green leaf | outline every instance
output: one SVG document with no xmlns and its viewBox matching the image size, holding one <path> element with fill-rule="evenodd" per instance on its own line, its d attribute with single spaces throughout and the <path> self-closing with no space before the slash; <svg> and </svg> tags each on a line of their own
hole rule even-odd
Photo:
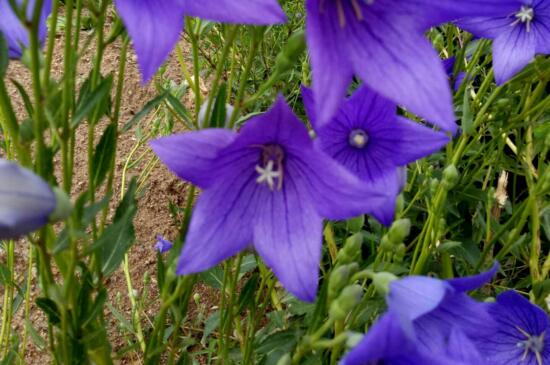
<svg viewBox="0 0 550 365">
<path fill-rule="evenodd" d="M 17 81 L 13 79 L 9 80 L 14 84 L 21 96 L 23 100 L 25 108 L 29 117 L 32 117 L 34 114 L 34 110 L 32 102 L 29 95 L 28 94 L 23 86 Z"/>
<path fill-rule="evenodd" d="M 48 298 L 43 297 L 35 299 L 37 306 L 43 310 L 48 318 L 49 322 L 53 325 L 59 324 L 61 320 L 59 310 L 56 303 L 52 300 Z"/>
<path fill-rule="evenodd" d="M 166 97 L 167 93 L 165 92 L 151 100 L 143 107 L 141 111 L 136 114 L 128 123 L 126 123 L 122 129 L 123 134 L 131 129 L 137 124 L 147 115 L 154 109 L 163 102 Z"/>
<path fill-rule="evenodd" d="M 90 116 L 97 106 L 104 102 L 109 98 L 113 80 L 112 75 L 107 76 L 109 77 L 104 78 L 94 91 L 90 93 L 82 91 L 81 94 L 81 99 L 77 106 L 76 111 L 71 122 L 71 127 L 74 128 L 78 126 L 84 119 Z"/>
<path fill-rule="evenodd" d="M 112 224 L 106 228 L 102 235 L 98 239 L 89 249 L 95 252 L 100 262 L 102 272 L 106 277 L 113 273 L 119 266 L 123 260 L 126 253 L 133 244 L 135 240 L 135 230 L 133 224 L 133 220 L 137 211 L 135 196 L 137 185 L 136 180 L 133 179 L 124 198 L 118 207 Z"/>
<path fill-rule="evenodd" d="M 224 272 L 220 265 L 218 265 L 207 271 L 200 273 L 198 277 L 200 281 L 202 281 L 208 285 L 216 289 L 221 289 L 223 284 L 223 278 Z"/>
<path fill-rule="evenodd" d="M 112 162 L 114 159 L 116 151 L 117 135 L 117 124 L 111 123 L 105 130 L 95 149 L 92 164 L 94 174 L 93 179 L 95 188 L 96 187 L 100 186 L 103 182 L 111 168 Z"/>
<path fill-rule="evenodd" d="M 167 92 L 166 96 L 167 100 L 166 101 L 168 106 L 176 113 L 179 118 L 185 125 L 185 126 L 191 130 L 196 129 L 193 125 L 191 116 L 184 105 L 174 96 L 170 93 Z"/>
<path fill-rule="evenodd" d="M 208 318 L 205 322 L 205 325 L 202 340 L 201 338 L 201 343 L 204 344 L 206 343 L 206 339 L 219 327 L 220 323 L 220 311 L 214 311 Z"/>
<path fill-rule="evenodd" d="M 227 87 L 224 82 L 220 87 L 220 88 L 215 101 L 214 106 L 209 124 L 211 128 L 223 128 L 225 124 L 226 114 L 226 107 Z"/>
</svg>

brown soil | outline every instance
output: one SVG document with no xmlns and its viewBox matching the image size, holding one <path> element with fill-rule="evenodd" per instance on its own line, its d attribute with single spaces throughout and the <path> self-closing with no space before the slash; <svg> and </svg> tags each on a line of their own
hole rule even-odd
<svg viewBox="0 0 550 365">
<path fill-rule="evenodd" d="M 173 240 L 178 232 L 168 208 L 170 201 L 179 206 L 184 206 L 187 187 L 184 183 L 176 178 L 161 164 L 157 163 L 147 180 L 138 202 L 139 207 L 135 222 L 137 240 L 129 253 L 130 271 L 134 288 L 139 294 L 148 293 L 148 298 L 144 298 L 145 316 L 153 318 L 158 307 L 158 292 L 156 288 L 156 253 L 154 248 L 157 233 Z M 140 76 L 136 62 L 136 58 L 132 49 L 126 70 L 120 121 L 121 127 L 143 108 L 145 103 L 157 95 L 154 84 L 141 85 Z M 86 190 L 87 180 L 87 127 L 84 122 L 77 131 L 75 171 L 72 198 Z M 127 284 L 121 268 L 108 280 L 109 302 L 130 321 L 131 308 L 128 296 Z M 134 147 L 137 140 L 134 130 L 122 135 L 119 141 L 116 163 L 117 168 L 114 186 L 114 193 L 118 198 L 122 185 L 122 169 L 130 152 Z M 112 72 L 117 79 L 118 60 L 121 44 L 117 42 L 106 49 L 102 71 L 104 75 Z M 25 361 L 30 364 L 47 363 L 50 359 L 47 349 L 40 349 L 29 339 L 25 355 Z M 109 313 L 111 342 L 115 352 L 128 345 L 128 335 L 122 332 L 114 318 Z M 22 241 L 16 248 L 16 275 L 22 281 L 28 264 L 29 244 Z M 10 63 L 7 77 L 16 80 L 24 86 L 31 85 L 30 73 L 21 63 L 14 61 Z M 58 79 L 63 75 L 62 36 L 58 36 L 52 71 L 52 79 Z M 77 74 L 77 85 L 82 84 L 89 74 L 93 58 L 91 52 L 85 52 L 79 64 Z M 47 323 L 41 311 L 33 306 L 30 317 L 33 326 L 42 337 L 46 339 Z M 217 300 L 214 293 L 205 286 L 197 285 L 196 289 L 201 295 L 201 307 L 209 310 Z M 163 78 L 172 80 L 178 84 L 182 81 L 176 59 L 173 57 L 168 60 Z M 10 93 L 15 104 L 16 111 L 21 121 L 26 117 L 23 103 L 15 87 L 10 85 Z M 23 305 L 14 317 L 14 330 L 20 333 L 24 326 L 24 310 Z M 134 352 L 130 352 L 120 363 L 140 363 Z M 107 124 L 105 120 L 98 123 L 95 134 L 96 142 Z M 143 163 L 132 170 L 129 175 L 136 175 L 145 167 Z M 150 284 L 145 288 L 143 277 L 148 272 L 151 278 Z M 30 291 L 36 296 L 39 290 L 34 279 Z M 152 120 L 150 116 L 141 122 L 144 127 Z M 191 99 L 182 100 L 192 110 Z M 187 46 L 183 41 L 184 56 L 188 57 Z M 147 151 L 147 147 L 143 147 L 137 155 Z M 5 261 L 5 254 L 1 253 L 0 260 Z M 149 150 L 146 161 L 150 159 L 152 155 Z M 143 317 L 142 324 L 147 325 L 147 319 Z M 87 33 L 83 33 L 82 46 Z M 126 175 L 126 185 L 129 179 Z"/>
</svg>

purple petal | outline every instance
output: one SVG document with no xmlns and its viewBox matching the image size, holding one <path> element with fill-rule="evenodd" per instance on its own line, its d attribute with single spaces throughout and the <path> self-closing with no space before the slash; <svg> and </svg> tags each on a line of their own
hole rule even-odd
<svg viewBox="0 0 550 365">
<path fill-rule="evenodd" d="M 498 330 L 476 343 L 482 354 L 497 364 L 518 364 L 535 365 L 539 364 L 533 351 L 526 351 L 522 344 L 530 337 L 543 336 L 541 356 L 542 364 L 550 362 L 550 339 L 548 335 L 550 330 L 548 317 L 544 311 L 513 291 L 507 291 L 497 297 L 497 302 L 490 305 L 489 311 L 498 324 Z"/>
<path fill-rule="evenodd" d="M 411 276 L 395 281 L 390 284 L 390 291 L 387 300 L 388 306 L 390 310 L 400 314 L 402 317 L 412 321 L 436 309 L 442 302 L 447 292 L 448 288 L 447 284 L 443 281 L 433 278 L 418 276 Z"/>
<path fill-rule="evenodd" d="M 307 155 L 297 155 L 289 162 L 288 167 L 296 177 L 308 183 L 308 192 L 317 210 L 322 217 L 336 220 L 347 219 L 375 211 L 380 205 L 385 203 L 389 195 L 387 191 L 380 191 L 376 186 L 361 181 L 344 167 L 320 151 L 318 153 Z"/>
<path fill-rule="evenodd" d="M 477 275 L 446 280 L 446 282 L 452 286 L 456 290 L 460 292 L 472 291 L 478 289 L 490 281 L 497 273 L 500 267 L 499 263 L 495 262 L 493 266 L 490 270 L 483 272 Z"/>
<path fill-rule="evenodd" d="M 46 224 L 51 213 L 55 210 L 56 204 L 56 199 L 52 190 L 48 184 L 29 170 L 23 168 L 12 162 L 0 158 L 0 181 L 2 182 L 0 186 L 0 240 L 15 238 L 33 231 Z"/>
<path fill-rule="evenodd" d="M 256 183 L 257 174 L 254 167 L 257 163 L 257 152 L 253 150 L 245 151 L 241 150 L 224 156 L 223 161 L 231 162 L 229 167 L 219 172 L 217 184 L 205 190 L 199 198 L 194 210 L 185 242 L 177 267 L 177 273 L 182 275 L 200 272 L 210 268 L 248 247 L 252 242 L 252 228 L 254 219 L 260 212 L 266 198 L 264 187 Z"/>
<path fill-rule="evenodd" d="M 323 5 L 328 9 L 321 9 L 321 0 L 306 0 L 307 17 L 306 26 L 306 34 L 311 60 L 313 79 L 312 86 L 316 102 L 315 114 L 318 128 L 330 120 L 337 110 L 346 93 L 346 89 L 352 79 L 352 67 L 347 56 L 347 50 L 337 18 L 331 10 L 335 5 L 335 1 L 324 1 Z"/>
<path fill-rule="evenodd" d="M 286 21 L 286 16 L 276 0 L 187 0 L 184 3 L 186 13 L 191 16 L 209 20 L 231 23 L 263 25 L 282 23 Z"/>
<path fill-rule="evenodd" d="M 520 71 L 534 58 L 536 45 L 535 38 L 531 32 L 526 32 L 524 27 L 520 26 L 514 26 L 508 31 L 496 37 L 493 44 L 493 62 L 495 77 L 497 84 L 501 85 L 507 81 Z"/>
<path fill-rule="evenodd" d="M 140 68 L 144 82 L 149 81 L 171 52 L 179 38 L 183 26 L 184 12 L 183 0 L 115 0 L 115 4 L 133 42 L 138 58 Z"/>
<path fill-rule="evenodd" d="M 447 76 L 438 56 L 422 33 L 394 23 L 382 16 L 386 14 L 378 14 L 362 22 L 356 22 L 350 21 L 349 26 L 345 28 L 350 60 L 354 66 L 354 72 L 374 90 L 403 106 L 410 111 L 426 119 L 446 131 L 455 133 L 457 128 L 453 111 L 451 93 L 449 89 Z"/>
<path fill-rule="evenodd" d="M 6 39 L 8 44 L 8 54 L 10 58 L 20 58 L 23 52 L 23 48 L 27 48 L 29 45 L 29 35 L 27 30 L 13 11 L 8 0 L 2 0 L 0 4 L 0 31 Z M 47 29 L 46 20 L 51 11 L 51 0 L 44 0 L 39 26 L 39 41 L 43 43 L 47 33 Z M 27 6 L 26 19 L 31 22 L 34 11 L 35 0 L 30 0 Z M 17 0 L 16 4 L 20 6 L 22 2 L 21 0 Z"/>
<path fill-rule="evenodd" d="M 508 31 L 513 20 L 508 15 L 511 13 L 502 13 L 501 16 L 489 17 L 470 17 L 461 19 L 456 22 L 459 27 L 479 37 L 494 39 L 499 35 Z M 519 5 L 517 9 L 519 10 Z"/>
<path fill-rule="evenodd" d="M 496 324 L 489 313 L 487 305 L 474 300 L 464 293 L 453 293 L 452 289 L 448 290 L 443 300 L 431 311 L 426 313 L 415 320 L 414 327 L 420 341 L 427 351 L 432 352 L 436 352 L 442 350 L 446 340 L 450 335 L 450 331 L 455 327 L 473 340 L 477 340 L 491 335 L 496 330 Z"/>
<path fill-rule="evenodd" d="M 303 104 L 306 112 L 307 117 L 309 120 L 312 127 L 315 128 L 316 124 L 316 117 L 315 100 L 312 89 L 311 89 L 303 85 L 301 87 L 301 92 Z"/>
<path fill-rule="evenodd" d="M 455 327 L 451 331 L 448 341 L 447 348 L 447 352 L 449 356 L 454 360 L 463 362 L 464 365 L 471 364 L 477 364 L 481 365 L 487 363 L 483 358 L 473 342 L 467 337 L 465 333 L 459 329 Z"/>
<path fill-rule="evenodd" d="M 315 301 L 318 283 L 318 274 L 321 256 L 322 234 L 322 220 L 311 203 L 307 198 L 308 193 L 302 181 L 295 178 L 290 170 L 285 175 L 283 191 L 266 191 L 262 198 L 262 208 L 257 213 L 254 230 L 254 245 L 261 257 L 274 272 L 285 288 L 299 299 L 310 302 Z"/>
<path fill-rule="evenodd" d="M 400 191 L 400 186 L 402 178 L 398 171 L 398 168 L 394 168 L 392 171 L 380 176 L 372 182 L 376 190 L 381 191 L 386 191 L 388 195 L 384 202 L 374 209 L 370 214 L 376 218 L 381 223 L 386 226 L 390 226 L 394 219 L 397 197 Z"/>
<path fill-rule="evenodd" d="M 216 172 L 215 166 L 219 152 L 233 142 L 236 137 L 236 133 L 225 129 L 206 129 L 208 130 L 197 131 L 184 133 L 161 138 L 150 142 L 152 148 L 162 161 L 180 178 L 189 181 L 202 188 L 210 186 L 219 177 Z"/>
<path fill-rule="evenodd" d="M 396 166 L 403 166 L 436 152 L 442 148 L 450 142 L 450 138 L 445 134 L 441 132 L 437 132 L 432 129 L 402 117 L 398 116 L 393 120 L 384 124 L 380 124 L 371 132 L 372 136 L 372 140 L 376 143 L 376 148 L 385 151 L 386 158 L 391 160 Z M 381 154 L 384 152 L 377 152 Z"/>
<path fill-rule="evenodd" d="M 378 363 L 375 361 L 395 358 L 414 351 L 414 342 L 412 333 L 405 331 L 399 316 L 390 311 L 382 316 L 369 330 L 360 343 L 353 348 L 345 357 L 342 361 L 342 365 L 364 365 L 372 363 Z"/>
</svg>

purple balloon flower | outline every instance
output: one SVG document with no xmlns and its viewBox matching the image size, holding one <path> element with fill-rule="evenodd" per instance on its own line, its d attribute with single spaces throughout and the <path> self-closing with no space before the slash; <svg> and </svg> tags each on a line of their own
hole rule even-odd
<svg viewBox="0 0 550 365">
<path fill-rule="evenodd" d="M 396 198 L 403 184 L 402 166 L 424 157 L 440 149 L 450 141 L 449 137 L 442 133 L 400 116 L 396 115 L 397 107 L 394 103 L 363 86 L 358 89 L 340 108 L 332 119 L 320 127 L 315 112 L 315 102 L 311 90 L 303 87 L 302 95 L 308 116 L 318 135 L 318 143 L 321 149 L 361 179 L 388 192 L 389 196 L 388 201 L 372 214 L 385 225 L 391 224 L 395 213 Z"/>
<path fill-rule="evenodd" d="M 14 163 L 0 158 L 0 239 L 12 239 L 31 232 L 39 228 L 48 223 L 50 215 L 53 213 L 56 207 L 56 198 L 54 192 L 48 184 L 29 170 L 25 169 Z"/>
<path fill-rule="evenodd" d="M 164 163 L 181 178 L 191 182 L 203 189 L 202 195 L 197 202 L 177 269 L 178 274 L 188 274 L 202 271 L 251 246 L 255 249 L 288 290 L 302 300 L 313 301 L 316 293 L 321 252 L 323 218 L 344 219 L 370 212 L 386 199 L 386 195 L 366 185 L 324 153 L 315 148 L 306 128 L 292 112 L 281 96 L 269 112 L 249 120 L 239 133 L 223 129 L 210 129 L 166 137 L 152 142 L 152 147 Z"/>
<path fill-rule="evenodd" d="M 157 241 L 155 245 L 155 247 L 161 254 L 167 252 L 173 247 L 173 243 L 167 240 L 161 235 L 157 235 Z"/>
<path fill-rule="evenodd" d="M 459 365 L 487 364 L 482 355 L 475 345 L 475 340 L 485 338 L 494 332 L 496 324 L 492 318 L 486 305 L 470 298 L 465 292 L 479 288 L 494 276 L 498 268 L 496 263 L 492 269 L 479 275 L 451 280 L 441 280 L 428 277 L 412 276 L 392 282 L 387 300 L 389 310 L 371 329 L 363 339 L 344 359 L 344 365 L 365 365 L 378 361 L 390 365 L 409 365 L 434 364 Z"/>
<path fill-rule="evenodd" d="M 317 101 L 316 109 L 319 125 L 327 123 L 336 112 L 353 75 L 357 75 L 372 89 L 431 122 L 446 131 L 455 132 L 457 128 L 454 117 L 452 100 L 445 72 L 436 51 L 424 37 L 424 32 L 433 26 L 468 15 L 485 15 L 489 11 L 499 8 L 502 0 L 306 0 L 307 14 L 307 36 L 311 56 L 314 94 Z"/>
<path fill-rule="evenodd" d="M 493 64 L 496 82 L 500 85 L 506 82 L 527 65 L 534 57 L 536 53 L 550 54 L 550 0 L 503 0 L 502 8 L 487 16 L 462 19 L 457 24 L 477 36 L 493 39 Z"/>
<path fill-rule="evenodd" d="M 496 303 L 489 304 L 489 311 L 498 324 L 496 332 L 477 342 L 478 347 L 483 355 L 495 364 L 545 365 L 550 363 L 550 322 L 547 314 L 540 308 L 532 304 L 519 294 L 513 291 L 508 291 L 498 295 Z"/>
<path fill-rule="evenodd" d="M 8 0 L 0 0 L 0 31 L 8 42 L 8 54 L 10 58 L 18 58 L 22 57 L 23 49 L 29 47 L 29 35 L 27 30 L 11 7 Z M 39 26 L 39 38 L 40 42 L 43 42 L 47 34 L 47 30 L 46 21 L 51 11 L 51 0 L 44 0 Z M 35 0 L 29 0 L 26 11 L 26 20 L 31 22 L 35 4 Z M 15 3 L 20 6 L 24 1 L 21 0 L 16 0 Z"/>
<path fill-rule="evenodd" d="M 139 65 L 144 81 L 148 81 L 162 64 L 176 44 L 183 26 L 184 16 L 190 16 L 210 20 L 231 23 L 262 25 L 281 23 L 286 20 L 284 13 L 276 0 L 115 0 L 115 4 L 119 13 L 125 24 L 138 56 Z"/>
</svg>

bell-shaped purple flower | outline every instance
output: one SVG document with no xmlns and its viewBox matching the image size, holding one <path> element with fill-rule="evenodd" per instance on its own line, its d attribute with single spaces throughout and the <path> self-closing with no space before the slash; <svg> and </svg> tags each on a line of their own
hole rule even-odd
<svg viewBox="0 0 550 365">
<path fill-rule="evenodd" d="M 301 299 L 309 301 L 314 300 L 318 283 L 318 269 L 321 257 L 322 231 L 322 219 L 344 219 L 370 212 L 386 199 L 386 194 L 375 191 L 314 146 L 305 128 L 281 97 L 269 111 L 248 121 L 238 134 L 226 129 L 210 129 L 162 138 L 151 143 L 154 150 L 164 163 L 181 178 L 189 181 L 202 188 L 203 192 L 196 205 L 177 269 L 178 274 L 188 274 L 203 271 L 242 250 L 253 247 L 289 291 Z"/>
<path fill-rule="evenodd" d="M 284 13 L 276 0 L 114 0 L 116 7 L 125 24 L 138 56 L 139 65 L 144 81 L 148 81 L 162 64 L 174 47 L 182 30 L 185 15 L 210 20 L 229 23 L 264 25 L 281 23 L 286 20 Z"/>
<path fill-rule="evenodd" d="M 319 126 L 327 123 L 336 112 L 351 80 L 355 74 L 372 89 L 446 131 L 455 132 L 457 128 L 454 117 L 452 100 L 445 72 L 437 53 L 424 36 L 424 32 L 434 26 L 469 15 L 485 15 L 501 7 L 502 0 L 306 0 L 307 14 L 307 36 L 311 57 L 313 77 L 313 88 L 316 101 L 316 113 L 319 117 Z"/>
<path fill-rule="evenodd" d="M 479 275 L 451 280 L 441 280 L 427 277 L 411 276 L 391 283 L 387 299 L 388 311 L 369 331 L 363 339 L 344 359 L 344 365 L 369 365 L 378 361 L 390 365 L 419 365 L 423 364 L 468 365 L 489 364 L 475 345 L 477 339 L 483 339 L 495 332 L 496 325 L 487 306 L 472 299 L 464 292 L 476 289 L 491 279 L 499 268 L 496 263 L 492 269 Z"/>
<path fill-rule="evenodd" d="M 545 54 L 550 54 L 550 0 L 502 0 L 502 9 L 497 9 L 491 14 L 485 16 L 471 17 L 459 20 L 458 25 L 476 36 L 493 39 L 493 66 L 497 84 L 503 84 L 524 68 L 534 57 L 536 53 Z"/>
<path fill-rule="evenodd" d="M 508 291 L 498 295 L 496 303 L 489 304 L 489 312 L 497 323 L 497 331 L 478 341 L 477 346 L 484 357 L 496 364 L 546 365 L 550 363 L 550 321 L 547 314 L 540 308 L 532 304 L 526 299 L 514 291 Z"/>
<path fill-rule="evenodd" d="M 155 245 L 155 250 L 156 248 L 159 253 L 165 253 L 169 251 L 173 247 L 173 243 L 167 240 L 161 235 L 157 235 L 157 241 Z"/>
<path fill-rule="evenodd" d="M 362 85 L 349 99 L 343 103 L 333 118 L 327 124 L 319 125 L 318 117 L 315 113 L 315 102 L 311 90 L 303 87 L 302 95 L 308 116 L 317 133 L 319 147 L 362 180 L 386 190 L 389 195 L 388 201 L 372 214 L 385 225 L 390 225 L 394 217 L 395 201 L 403 182 L 403 174 L 402 167 L 414 161 L 424 157 L 440 149 L 450 141 L 447 135 L 397 115 L 397 105 Z"/>
<path fill-rule="evenodd" d="M 30 171 L 12 162 L 0 158 L 0 239 L 12 239 L 31 232 L 39 228 L 48 223 L 50 217 L 54 212 L 56 208 L 56 196 L 50 186 L 39 177 Z"/>
<path fill-rule="evenodd" d="M 29 46 L 29 36 L 27 28 L 23 25 L 21 21 L 13 10 L 8 0 L 0 0 L 0 32 L 8 42 L 8 53 L 10 58 L 19 58 L 22 56 L 23 50 Z M 46 21 L 51 11 L 51 0 L 44 0 L 39 26 L 39 40 L 43 42 L 47 34 L 47 26 Z M 36 0 L 29 0 L 26 11 L 26 18 L 29 23 L 32 19 L 34 8 Z M 18 6 L 22 6 L 23 0 L 16 0 L 15 2 Z"/>
</svg>

